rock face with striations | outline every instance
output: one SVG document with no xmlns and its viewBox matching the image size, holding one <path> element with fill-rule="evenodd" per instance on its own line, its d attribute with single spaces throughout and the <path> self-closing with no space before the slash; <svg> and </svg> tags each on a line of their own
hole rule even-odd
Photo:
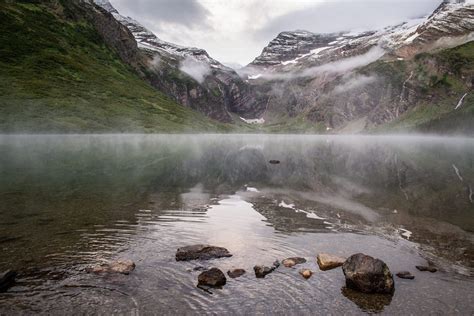
<svg viewBox="0 0 474 316">
<path fill-rule="evenodd" d="M 382 261 L 378 259 L 374 259 L 373 257 L 359 253 L 353 255 L 346 260 L 342 267 L 346 280 L 346 287 L 366 293 L 371 293 L 390 294 L 394 292 L 394 284 L 393 277 L 387 265 Z"/>
<path fill-rule="evenodd" d="M 177 249 L 176 256 L 176 261 L 204 260 L 208 260 L 218 258 L 227 257 L 231 257 L 232 255 L 226 248 L 200 244 L 194 245 L 182 247 Z"/>
</svg>

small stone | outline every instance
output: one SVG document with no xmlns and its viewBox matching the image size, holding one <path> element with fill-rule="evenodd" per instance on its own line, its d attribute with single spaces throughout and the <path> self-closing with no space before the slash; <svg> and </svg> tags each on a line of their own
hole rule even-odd
<svg viewBox="0 0 474 316">
<path fill-rule="evenodd" d="M 403 272 L 400 272 L 396 274 L 399 278 L 406 279 L 410 279 L 410 280 L 415 278 L 410 272 L 406 271 L 401 271 Z"/>
<path fill-rule="evenodd" d="M 317 262 L 319 266 L 320 269 L 324 271 L 333 269 L 343 265 L 346 260 L 345 258 L 340 257 L 324 253 L 321 253 L 317 255 Z"/>
<path fill-rule="evenodd" d="M 272 164 L 280 164 L 280 161 L 278 160 L 270 160 L 269 163 Z"/>
<path fill-rule="evenodd" d="M 231 257 L 232 255 L 226 248 L 200 244 L 194 245 L 182 247 L 177 249 L 176 256 L 176 261 L 204 260 L 208 260 L 218 258 L 227 257 Z"/>
<path fill-rule="evenodd" d="M 235 269 L 227 271 L 228 276 L 231 278 L 237 278 L 241 276 L 247 272 L 243 269 Z"/>
<path fill-rule="evenodd" d="M 301 264 L 306 262 L 306 260 L 305 258 L 297 257 L 291 257 L 293 258 L 288 258 L 283 260 L 282 263 L 285 267 L 292 267 L 298 264 Z"/>
<path fill-rule="evenodd" d="M 308 279 L 312 276 L 313 272 L 311 270 L 307 269 L 303 269 L 298 272 L 306 279 Z"/>
<path fill-rule="evenodd" d="M 394 284 L 393 277 L 387 265 L 383 261 L 361 253 L 359 253 L 351 256 L 345 261 L 342 267 L 346 282 L 346 287 L 365 293 L 369 293 L 392 294 L 394 291 Z"/>
<path fill-rule="evenodd" d="M 220 287 L 226 284 L 226 278 L 224 274 L 220 269 L 216 268 L 212 268 L 210 269 L 205 271 L 198 275 L 198 286 Z"/>
<path fill-rule="evenodd" d="M 16 276 L 17 276 L 17 272 L 10 270 L 8 270 L 1 273 L 0 274 L 0 292 L 5 292 L 11 287 L 14 285 Z"/>
<path fill-rule="evenodd" d="M 437 272 L 437 268 L 432 266 L 416 266 L 416 267 L 418 270 L 423 272 L 428 271 L 432 273 L 433 273 Z"/>
<path fill-rule="evenodd" d="M 257 278 L 263 278 L 267 275 L 275 270 L 280 266 L 280 262 L 277 260 L 273 263 L 272 267 L 262 266 L 264 265 L 258 265 L 254 266 L 254 271 Z"/>
<path fill-rule="evenodd" d="M 135 263 L 131 260 L 118 260 L 113 262 L 101 264 L 101 265 L 90 268 L 89 268 L 85 271 L 98 274 L 105 273 L 119 273 L 127 275 L 132 271 L 135 269 Z"/>
</svg>

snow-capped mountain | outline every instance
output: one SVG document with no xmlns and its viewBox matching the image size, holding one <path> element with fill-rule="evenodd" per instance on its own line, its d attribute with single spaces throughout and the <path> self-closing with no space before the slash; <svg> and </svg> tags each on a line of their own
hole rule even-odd
<svg viewBox="0 0 474 316">
<path fill-rule="evenodd" d="M 303 70 L 309 67 L 320 65 L 350 57 L 363 55 L 376 46 L 385 52 L 378 57 L 389 56 L 397 58 L 408 58 L 418 53 L 436 48 L 445 48 L 455 46 L 474 39 L 474 3 L 469 1 L 443 2 L 429 17 L 413 20 L 394 26 L 387 27 L 381 30 L 357 32 L 345 32 L 329 34 L 317 34 L 305 31 L 282 32 L 265 47 L 260 55 L 242 71 L 251 79 L 260 73 L 262 79 L 265 72 L 282 72 Z"/>
<path fill-rule="evenodd" d="M 459 106 L 455 104 L 470 104 L 470 93 L 474 80 L 474 67 L 469 66 L 471 56 L 455 49 L 474 39 L 474 1 L 445 1 L 429 16 L 379 30 L 342 32 L 330 34 L 317 34 L 305 31 L 282 32 L 264 48 L 262 54 L 248 65 L 235 71 L 214 59 L 203 49 L 181 46 L 164 41 L 132 18 L 123 16 L 106 0 L 88 0 L 94 2 L 117 23 L 127 30 L 135 43 L 138 54 L 136 69 L 154 86 L 184 105 L 224 122 L 239 120 L 244 123 L 274 126 L 280 124 L 292 126 L 292 118 L 299 122 L 303 121 L 318 131 L 352 132 L 372 128 L 402 119 L 406 113 L 434 104 L 443 104 L 443 108 L 425 110 L 436 118 L 451 112 L 461 113 L 467 105 Z M 470 51 L 472 45 L 463 50 Z"/>
<path fill-rule="evenodd" d="M 252 88 L 232 69 L 214 59 L 203 49 L 192 47 L 186 47 L 167 42 L 161 39 L 133 18 L 121 15 L 108 0 L 93 0 L 94 3 L 112 15 L 114 19 L 127 28 L 133 36 L 139 49 L 149 59 L 146 73 L 151 84 L 171 96 L 180 103 L 195 109 L 209 116 L 224 122 L 229 122 L 233 120 L 231 113 L 235 113 L 242 117 L 252 116 L 262 111 L 262 107 L 253 95 Z M 188 80 L 192 78 L 192 85 Z"/>
<path fill-rule="evenodd" d="M 437 113 L 437 118 L 460 108 L 455 105 L 466 101 L 463 96 L 469 96 L 474 82 L 474 72 L 471 66 L 469 52 L 472 45 L 458 52 L 456 48 L 474 40 L 474 1 L 466 1 L 445 1 L 429 16 L 379 30 L 343 32 L 330 34 L 317 34 L 305 31 L 282 32 L 265 47 L 260 55 L 250 64 L 239 70 L 240 74 L 263 95 L 267 97 L 267 107 L 261 119 L 270 124 L 284 117 L 310 121 L 320 131 L 355 132 L 404 119 L 404 114 L 418 108 L 428 112 Z M 436 104 L 436 110 L 425 108 Z M 428 122 L 431 118 L 422 118 Z"/>
<path fill-rule="evenodd" d="M 219 68 L 223 69 L 228 68 L 209 56 L 209 54 L 203 49 L 192 47 L 185 47 L 162 40 L 149 30 L 133 18 L 121 15 L 112 5 L 108 0 L 94 0 L 94 2 L 112 14 L 116 19 L 118 21 L 129 29 L 134 36 L 140 48 L 151 50 L 160 54 L 165 54 L 173 58 L 182 58 L 191 57 L 201 62 L 209 64 L 214 68 Z"/>
</svg>

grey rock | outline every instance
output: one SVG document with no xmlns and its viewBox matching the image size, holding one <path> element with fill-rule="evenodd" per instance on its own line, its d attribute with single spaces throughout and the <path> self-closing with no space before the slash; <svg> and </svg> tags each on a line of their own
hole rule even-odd
<svg viewBox="0 0 474 316">
<path fill-rule="evenodd" d="M 394 292 L 394 284 L 393 277 L 387 265 L 383 261 L 361 253 L 353 255 L 346 260 L 342 267 L 346 280 L 346 287 L 366 293 L 373 293 L 390 294 Z"/>
</svg>

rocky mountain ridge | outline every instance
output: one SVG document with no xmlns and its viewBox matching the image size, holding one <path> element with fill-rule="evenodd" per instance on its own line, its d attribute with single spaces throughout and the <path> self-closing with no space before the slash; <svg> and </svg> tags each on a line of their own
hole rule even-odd
<svg viewBox="0 0 474 316">
<path fill-rule="evenodd" d="M 94 3 L 113 16 L 113 18 L 128 29 L 133 36 L 142 55 L 146 56 L 147 61 L 142 70 L 151 84 L 172 97 L 180 104 L 194 109 L 210 117 L 223 122 L 233 122 L 236 116 L 251 117 L 260 114 L 264 106 L 255 97 L 252 87 L 245 83 L 235 71 L 212 58 L 205 50 L 192 47 L 185 47 L 170 43 L 162 40 L 134 19 L 123 16 L 106 0 L 94 0 Z"/>
<path fill-rule="evenodd" d="M 328 34 L 317 34 L 306 31 L 282 32 L 263 49 L 262 53 L 242 71 L 249 77 L 254 77 L 259 74 L 263 77 L 265 72 L 285 72 L 297 70 L 312 66 L 325 64 L 353 56 L 358 56 L 368 52 L 371 48 L 378 47 L 384 52 L 378 57 L 387 56 L 398 58 L 409 58 L 420 52 L 427 51 L 437 48 L 446 48 L 460 45 L 474 39 L 474 4 L 467 2 L 443 2 L 429 17 L 416 19 L 394 26 L 390 26 L 380 30 L 357 32 L 344 32 Z"/>
<path fill-rule="evenodd" d="M 267 98 L 265 113 L 259 118 L 272 125 L 284 120 L 305 123 L 320 132 L 360 132 L 402 120 L 412 112 L 421 108 L 435 117 L 442 116 L 452 111 L 454 106 L 463 95 L 470 99 L 462 100 L 471 105 L 470 93 L 473 83 L 471 45 L 467 44 L 474 39 L 474 4 L 469 1 L 443 2 L 430 16 L 380 30 L 355 33 L 316 34 L 305 31 L 281 32 L 254 61 L 239 71 L 259 92 L 262 98 Z"/>
</svg>

